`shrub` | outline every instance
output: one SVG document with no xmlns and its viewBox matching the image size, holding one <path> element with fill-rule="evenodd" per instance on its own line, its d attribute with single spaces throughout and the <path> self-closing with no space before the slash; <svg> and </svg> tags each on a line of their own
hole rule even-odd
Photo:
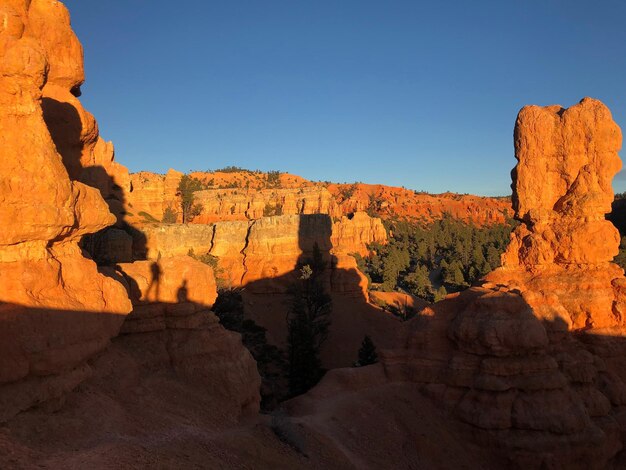
<svg viewBox="0 0 626 470">
<path fill-rule="evenodd" d="M 142 217 L 148 222 L 153 222 L 158 223 L 159 221 L 154 217 L 150 214 L 146 212 L 142 211 L 138 212 L 138 215 Z"/>
<path fill-rule="evenodd" d="M 177 214 L 173 209 L 172 207 L 167 207 L 164 212 L 162 220 L 163 223 L 172 224 L 177 222 Z"/>
<path fill-rule="evenodd" d="M 378 357 L 376 351 L 376 347 L 370 337 L 366 335 L 361 343 L 361 347 L 358 352 L 358 358 L 355 367 L 360 367 L 370 365 L 378 362 Z"/>
</svg>

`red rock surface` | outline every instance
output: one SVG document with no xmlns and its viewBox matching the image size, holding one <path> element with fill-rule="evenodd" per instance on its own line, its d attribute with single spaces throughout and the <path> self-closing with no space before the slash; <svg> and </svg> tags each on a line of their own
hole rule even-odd
<svg viewBox="0 0 626 470">
<path fill-rule="evenodd" d="M 619 411 L 626 402 L 626 375 L 614 359 L 626 355 L 623 321 L 623 270 L 609 262 L 617 250 L 616 230 L 603 220 L 612 200 L 611 179 L 621 166 L 617 153 L 621 145 L 621 133 L 604 104 L 588 98 L 570 108 L 529 106 L 520 110 L 515 131 L 516 156 L 519 162 L 514 174 L 514 196 L 516 215 L 523 223 L 512 235 L 512 241 L 502 260 L 504 266 L 487 275 L 481 287 L 477 286 L 425 309 L 413 323 L 405 351 L 389 352 L 384 361 L 387 373 L 396 379 L 426 383 L 424 390 L 459 419 L 486 432 L 481 438 L 502 450 L 507 457 L 528 468 L 606 468 L 622 447 L 624 425 Z"/>
<path fill-rule="evenodd" d="M 605 214 L 611 211 L 613 196 L 611 181 L 622 165 L 617 154 L 622 142 L 621 131 L 612 119 L 610 111 L 599 101 L 586 98 L 577 105 L 565 110 L 557 106 L 545 107 L 530 106 L 520 110 L 515 129 L 516 156 L 519 162 L 514 173 L 514 204 L 516 215 L 523 223 L 512 233 L 510 245 L 503 257 L 503 267 L 486 277 L 492 282 L 518 287 L 523 293 L 528 292 L 526 299 L 540 317 L 553 321 L 557 317 L 571 329 L 608 327 L 622 324 L 621 290 L 625 283 L 622 270 L 610 261 L 618 254 L 619 234 L 613 224 L 605 219 Z"/>
<path fill-rule="evenodd" d="M 210 309 L 218 295 L 212 268 L 187 256 L 163 257 L 156 261 L 138 261 L 117 266 L 128 283 L 128 292 L 133 304 L 133 310 L 124 323 L 122 333 L 127 335 L 141 333 L 137 338 L 125 340 L 136 344 L 143 352 L 156 348 L 164 348 L 168 358 L 160 366 L 165 369 L 170 365 L 177 374 L 191 383 L 209 387 L 214 398 L 223 400 L 225 407 L 234 408 L 237 415 L 258 413 L 260 398 L 260 379 L 255 362 L 248 350 L 243 347 L 240 335 L 224 329 Z"/>
<path fill-rule="evenodd" d="M 381 185 L 316 183 L 294 175 L 283 173 L 276 185 L 267 183 L 267 174 L 241 171 L 229 173 L 207 173 L 197 172 L 190 174 L 209 185 L 208 189 L 196 192 L 197 202 L 203 205 L 203 212 L 194 219 L 194 223 L 207 223 L 226 220 L 251 220 L 267 215 L 313 214 L 318 213 L 327 214 L 334 218 L 358 212 L 366 212 L 384 219 L 399 218 L 427 223 L 440 219 L 447 213 L 457 219 L 481 225 L 486 225 L 505 222 L 513 213 L 510 198 L 493 198 L 447 193 L 435 195 L 400 188 Z M 132 213 L 135 221 L 143 220 L 138 212 L 145 212 L 160 221 L 166 207 L 178 208 L 175 177 L 180 178 L 180 173 L 170 170 L 166 176 L 144 172 L 131 175 L 133 192 L 128 197 L 128 212 Z"/>
<path fill-rule="evenodd" d="M 68 12 L 61 3 L 50 0 L 2 1 L 0 8 L 3 26 L 0 31 L 0 144 L 4 152 L 0 169 L 0 220 L 5 221 L 0 237 L 0 421 L 36 403 L 59 397 L 89 375 L 85 360 L 104 348 L 119 329 L 131 306 L 123 286 L 115 280 L 99 273 L 95 263 L 83 257 L 78 244 L 82 236 L 114 224 L 116 219 L 110 212 L 99 190 L 89 186 L 83 166 L 111 164 L 108 147 L 98 141 L 96 124 L 71 94 L 83 81 L 82 49 L 70 28 Z M 71 105 L 73 110 L 72 132 L 58 132 L 57 127 L 66 127 L 58 115 L 46 115 L 51 96 Z"/>
<path fill-rule="evenodd" d="M 479 225 L 489 225 L 497 223 L 503 223 L 512 216 L 511 203 L 508 197 L 495 198 L 456 194 L 454 193 L 431 194 L 378 184 L 373 185 L 358 183 L 354 184 L 328 184 L 328 189 L 335 197 L 344 214 L 359 211 L 368 211 L 384 219 L 397 218 L 426 223 L 441 219 L 445 214 L 450 214 L 453 218 Z"/>
<path fill-rule="evenodd" d="M 139 226 L 145 239 L 146 257 L 154 260 L 161 256 L 185 255 L 191 250 L 196 255 L 210 254 L 216 257 L 219 268 L 217 275 L 226 286 L 237 287 L 255 283 L 255 289 L 260 290 L 284 292 L 289 282 L 285 279 L 276 279 L 293 272 L 298 263 L 311 256 L 315 242 L 327 255 L 327 262 L 331 263 L 331 257 L 357 270 L 354 261 L 347 260 L 352 253 L 368 254 L 367 245 L 374 242 L 385 243 L 387 238 L 385 229 L 380 220 L 363 213 L 357 213 L 350 217 L 343 216 L 333 222 L 328 216 L 322 214 L 292 215 L 265 217 L 251 221 L 223 221 L 208 225 L 198 224 L 144 224 Z M 342 290 L 356 287 L 345 285 Z M 338 279 L 337 286 L 341 283 Z"/>
</svg>

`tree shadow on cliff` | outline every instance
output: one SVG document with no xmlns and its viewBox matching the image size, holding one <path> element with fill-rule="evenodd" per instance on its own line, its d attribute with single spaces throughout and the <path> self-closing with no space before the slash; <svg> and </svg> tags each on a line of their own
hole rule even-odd
<svg viewBox="0 0 626 470">
<path fill-rule="evenodd" d="M 43 116 L 53 141 L 71 180 L 78 181 L 99 190 L 103 198 L 117 219 L 115 224 L 94 234 L 86 235 L 81 242 L 81 246 L 98 265 L 110 265 L 120 262 L 129 262 L 140 259 L 146 259 L 146 237 L 141 231 L 126 221 L 124 188 L 115 180 L 115 176 L 108 173 L 102 165 L 84 165 L 82 159 L 87 146 L 85 140 L 92 146 L 94 136 L 84 136 L 80 113 L 72 104 L 58 101 L 45 96 L 42 100 Z M 89 114 L 85 112 L 85 119 L 93 119 Z"/>
</svg>

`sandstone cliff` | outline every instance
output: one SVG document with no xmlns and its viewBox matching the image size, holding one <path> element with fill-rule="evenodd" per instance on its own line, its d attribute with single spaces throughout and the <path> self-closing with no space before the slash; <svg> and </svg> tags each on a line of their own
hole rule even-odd
<svg viewBox="0 0 626 470">
<path fill-rule="evenodd" d="M 463 221 L 484 225 L 504 222 L 513 214 L 510 198 L 493 198 L 447 193 L 436 195 L 421 193 L 401 188 L 380 185 L 315 183 L 294 175 L 282 174 L 277 182 L 269 183 L 267 174 L 241 171 L 229 173 L 205 173 L 195 172 L 190 175 L 206 183 L 207 189 L 195 192 L 197 202 L 203 205 L 203 211 L 194 219 L 194 223 L 208 223 L 225 220 L 250 220 L 272 215 L 313 214 L 318 213 L 327 214 L 334 218 L 358 212 L 366 212 L 384 219 L 397 218 L 426 223 L 440 219 L 446 214 Z M 127 209 L 132 216 L 129 220 L 141 222 L 147 218 L 139 213 L 145 213 L 160 221 L 166 208 L 170 207 L 178 211 L 179 202 L 175 192 L 181 173 L 171 170 L 165 176 L 144 172 L 131 175 L 132 192 L 128 194 Z"/>
<path fill-rule="evenodd" d="M 104 348 L 117 333 L 131 306 L 123 286 L 115 280 L 99 273 L 95 263 L 83 257 L 78 243 L 83 236 L 116 223 L 99 190 L 86 184 L 95 181 L 98 173 L 89 171 L 100 165 L 112 167 L 112 148 L 100 141 L 93 118 L 84 111 L 75 97 L 83 80 L 82 49 L 70 28 L 68 11 L 59 2 L 48 0 L 4 2 L 0 4 L 3 26 L 0 31 L 0 144 L 4 152 L 0 169 L 0 220 L 4 221 L 0 239 L 0 421 L 37 402 L 42 402 L 60 396 L 90 374 L 85 360 Z M 58 116 L 56 106 L 68 112 L 62 117 Z"/>
<path fill-rule="evenodd" d="M 0 0 L 0 144 L 4 152 L 0 168 L 0 219 L 4 222 L 0 237 L 0 419 L 1 423 L 36 404 L 59 406 L 68 392 L 94 374 L 91 360 L 121 332 L 145 331 L 145 314 L 152 324 L 165 325 L 150 339 L 145 335 L 128 340 L 142 345 L 146 350 L 166 348 L 170 357 L 158 364 L 164 371 L 171 367 L 178 375 L 222 394 L 236 412 L 258 410 L 258 374 L 252 358 L 237 335 L 226 332 L 208 310 L 217 296 L 212 269 L 187 257 L 158 260 L 161 272 L 156 283 L 148 262 L 123 265 L 124 276 L 112 267 L 98 267 L 82 250 L 101 251 L 107 261 L 132 260 L 131 238 L 126 232 L 124 196 L 131 188 L 127 170 L 114 161 L 113 146 L 100 139 L 96 122 L 77 99 L 84 78 L 82 48 L 71 29 L 68 11 L 56 0 Z M 160 295 L 146 300 L 134 294 L 153 287 Z M 116 223 L 120 229 L 106 229 Z"/>
<path fill-rule="evenodd" d="M 356 269 L 356 264 L 348 259 L 352 253 L 367 254 L 369 243 L 385 243 L 387 239 L 386 232 L 380 220 L 363 213 L 357 213 L 350 217 L 343 216 L 333 222 L 326 214 L 272 216 L 249 221 L 223 221 L 207 225 L 197 224 L 145 224 L 140 226 L 145 240 L 142 252 L 136 256 L 155 260 L 160 256 L 185 255 L 192 251 L 196 255 L 208 254 L 216 257 L 219 269 L 217 274 L 226 286 L 237 287 L 255 283 L 253 288 L 260 292 L 285 292 L 296 266 L 312 256 L 313 248 L 316 243 L 325 256 L 329 266 L 339 269 L 338 264 Z M 361 293 L 366 286 L 360 282 L 350 286 L 337 277 L 334 287 L 343 291 L 356 290 Z"/>
<path fill-rule="evenodd" d="M 120 264 L 119 269 L 129 284 L 129 292 L 133 305 L 133 310 L 122 326 L 122 333 L 126 335 L 140 333 L 142 348 L 164 347 L 167 355 L 160 366 L 170 365 L 177 374 L 190 382 L 207 388 L 214 398 L 220 397 L 226 406 L 238 413 L 249 414 L 258 412 L 260 397 L 260 380 L 254 359 L 246 349 L 242 347 L 240 335 L 226 330 L 220 326 L 217 318 L 210 310 L 217 296 L 215 278 L 210 267 L 187 256 L 161 258 L 157 261 L 139 261 L 132 263 Z"/>
</svg>

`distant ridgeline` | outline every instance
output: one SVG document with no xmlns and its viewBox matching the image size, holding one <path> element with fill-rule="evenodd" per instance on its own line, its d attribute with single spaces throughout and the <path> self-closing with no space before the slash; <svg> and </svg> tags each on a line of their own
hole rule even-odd
<svg viewBox="0 0 626 470">
<path fill-rule="evenodd" d="M 505 222 L 512 214 L 510 197 L 495 198 L 447 193 L 436 195 L 404 188 L 359 183 L 345 184 L 309 181 L 299 176 L 277 171 L 264 172 L 247 170 L 235 167 L 227 167 L 219 170 L 203 172 L 192 172 L 187 175 L 199 184 L 194 194 L 196 202 L 203 208 L 194 218 L 193 223 L 205 223 L 223 220 L 251 220 L 265 216 L 278 215 L 323 213 L 336 217 L 361 211 L 383 219 L 397 219 L 415 222 L 428 223 L 442 219 L 445 213 L 456 219 L 482 226 Z M 182 221 L 179 184 L 183 174 L 170 169 L 166 175 L 142 172 L 131 175 L 133 191 L 128 195 L 127 208 L 130 219 L 136 222 L 162 220 L 166 209 L 178 217 L 178 222 Z"/>
</svg>

